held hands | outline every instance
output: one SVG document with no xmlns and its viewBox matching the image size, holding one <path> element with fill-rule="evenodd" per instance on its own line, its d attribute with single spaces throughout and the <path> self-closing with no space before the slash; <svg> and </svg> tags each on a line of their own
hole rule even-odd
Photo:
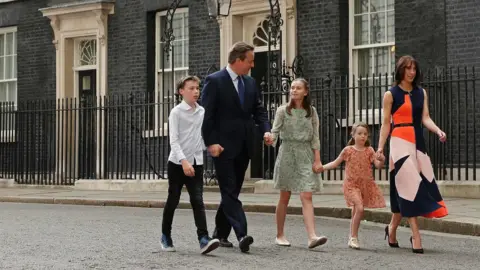
<svg viewBox="0 0 480 270">
<path fill-rule="evenodd" d="M 212 157 L 218 157 L 224 150 L 224 149 L 221 145 L 217 144 L 213 144 L 208 147 L 208 151 Z"/>
<path fill-rule="evenodd" d="M 264 141 L 267 146 L 271 146 L 273 143 L 273 135 L 269 132 L 265 132 L 264 137 Z"/>
<path fill-rule="evenodd" d="M 439 138 L 440 142 L 442 142 L 442 143 L 446 141 L 446 135 L 443 131 L 439 129 L 437 132 L 437 134 Z"/>
<path fill-rule="evenodd" d="M 312 168 L 313 172 L 319 174 L 317 173 L 322 173 L 324 170 L 324 168 L 321 162 L 321 161 L 318 160 L 313 163 Z"/>
<path fill-rule="evenodd" d="M 376 153 L 375 158 L 378 160 L 382 160 L 382 158 L 384 162 L 385 158 L 383 152 L 383 148 L 378 148 Z"/>
<path fill-rule="evenodd" d="M 381 153 L 379 154 L 377 150 L 377 152 L 376 157 L 375 157 L 377 161 L 382 162 L 380 163 L 384 163 L 385 161 L 385 157 L 383 153 Z"/>
<path fill-rule="evenodd" d="M 182 162 L 182 167 L 185 175 L 191 177 L 195 176 L 195 171 L 192 165 L 185 159 L 183 159 Z"/>
</svg>

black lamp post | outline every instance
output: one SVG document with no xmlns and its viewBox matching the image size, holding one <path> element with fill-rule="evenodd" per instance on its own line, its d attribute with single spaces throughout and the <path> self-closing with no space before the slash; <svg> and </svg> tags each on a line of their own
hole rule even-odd
<svg viewBox="0 0 480 270">
<path fill-rule="evenodd" d="M 270 35 L 272 45 L 275 47 L 277 46 L 277 38 L 280 32 L 280 28 L 283 24 L 283 20 L 281 17 L 280 5 L 278 0 L 269 0 L 270 8 L 270 14 L 268 17 L 269 21 Z"/>
<path fill-rule="evenodd" d="M 231 4 L 232 0 L 206 0 L 208 9 L 209 16 L 212 18 L 217 18 L 220 16 L 228 16 L 230 12 Z"/>
<path fill-rule="evenodd" d="M 164 33 L 161 38 L 161 40 L 164 44 L 164 51 L 166 55 L 166 59 L 168 60 L 171 49 L 171 43 L 175 40 L 175 36 L 173 34 L 173 28 L 172 23 L 175 12 L 179 6 L 182 0 L 173 0 L 169 7 L 167 11 L 166 18 L 166 25 Z M 230 12 L 231 4 L 232 0 L 205 0 L 208 8 L 209 16 L 212 18 L 217 18 L 220 16 L 228 16 Z"/>
</svg>

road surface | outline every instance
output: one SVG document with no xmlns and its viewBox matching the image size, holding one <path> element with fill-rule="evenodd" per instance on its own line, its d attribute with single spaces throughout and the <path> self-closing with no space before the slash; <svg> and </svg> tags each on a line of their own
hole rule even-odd
<svg viewBox="0 0 480 270">
<path fill-rule="evenodd" d="M 480 238 L 423 232 L 423 243 L 425 255 L 411 254 L 408 229 L 404 228 L 399 230 L 398 237 L 402 248 L 398 249 L 389 248 L 383 238 L 383 225 L 371 223 L 362 223 L 360 235 L 361 250 L 352 250 L 347 247 L 349 220 L 317 218 L 316 223 L 318 232 L 329 237 L 329 242 L 324 246 L 311 251 L 307 249 L 306 234 L 301 216 L 287 216 L 286 232 L 292 247 L 279 247 L 274 245 L 275 229 L 274 216 L 270 214 L 247 214 L 250 234 L 255 238 L 250 254 L 240 254 L 237 241 L 231 238 L 235 245 L 234 249 L 220 248 L 207 256 L 200 255 L 191 210 L 177 210 L 174 222 L 173 240 L 177 250 L 176 254 L 160 252 L 161 209 L 37 204 L 0 203 L 1 210 L 0 227 L 0 237 L 2 241 L 0 248 L 0 269 L 182 269 L 263 269 L 403 269 L 480 269 Z M 214 212 L 207 212 L 210 233 L 213 228 Z"/>
</svg>

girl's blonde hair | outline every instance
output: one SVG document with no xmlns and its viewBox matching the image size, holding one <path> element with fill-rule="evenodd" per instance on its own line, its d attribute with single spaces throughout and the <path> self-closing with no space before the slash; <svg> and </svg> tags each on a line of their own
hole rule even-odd
<svg viewBox="0 0 480 270">
<path fill-rule="evenodd" d="M 353 136 L 355 133 L 358 127 L 362 127 L 366 129 L 367 131 L 367 135 L 371 134 L 370 133 L 369 128 L 367 124 L 363 122 L 356 122 L 352 127 L 351 135 L 352 137 L 348 142 L 347 145 L 355 145 L 355 140 L 353 137 Z M 365 142 L 365 146 L 367 147 L 371 146 L 371 144 L 368 136 L 367 139 Z"/>
</svg>

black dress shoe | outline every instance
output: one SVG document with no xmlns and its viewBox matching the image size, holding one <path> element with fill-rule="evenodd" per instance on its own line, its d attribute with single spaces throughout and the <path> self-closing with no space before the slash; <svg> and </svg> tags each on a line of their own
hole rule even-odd
<svg viewBox="0 0 480 270">
<path fill-rule="evenodd" d="M 239 241 L 239 247 L 241 251 L 241 252 L 245 253 L 249 251 L 249 249 L 250 245 L 254 242 L 253 237 L 247 235 L 247 236 L 242 237 Z"/>
<path fill-rule="evenodd" d="M 216 238 L 219 239 L 220 243 L 221 248 L 222 247 L 226 247 L 229 248 L 233 247 L 233 243 L 229 241 L 227 240 L 229 239 L 223 238 Z"/>
</svg>

